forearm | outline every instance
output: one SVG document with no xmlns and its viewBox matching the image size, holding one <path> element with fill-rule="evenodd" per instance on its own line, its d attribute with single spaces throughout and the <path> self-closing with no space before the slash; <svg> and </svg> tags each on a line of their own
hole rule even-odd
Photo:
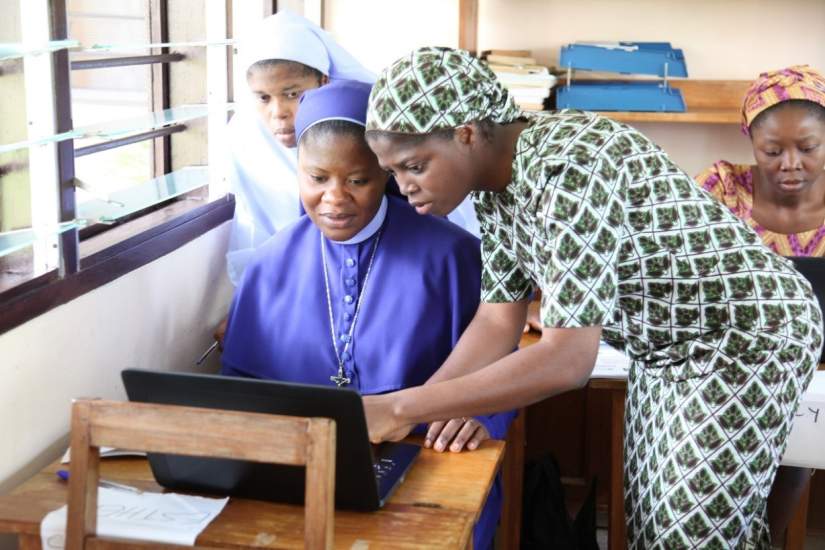
<svg viewBox="0 0 825 550">
<path fill-rule="evenodd" d="M 444 381 L 474 372 L 510 354 L 517 345 L 521 337 L 527 310 L 527 301 L 507 304 L 481 304 L 476 314 L 462 335 L 451 353 L 442 365 L 428 380 L 427 384 Z"/>
<path fill-rule="evenodd" d="M 430 383 L 424 386 L 406 389 L 394 395 L 393 414 L 401 425 L 468 416 L 474 416 L 519 408 L 542 399 L 583 386 L 587 381 L 594 365 L 601 331 L 600 326 L 574 329 L 555 329 L 546 332 L 541 341 L 527 348 L 514 352 L 484 368 L 457 378 Z M 569 331 L 576 331 L 576 337 L 571 339 Z"/>
</svg>

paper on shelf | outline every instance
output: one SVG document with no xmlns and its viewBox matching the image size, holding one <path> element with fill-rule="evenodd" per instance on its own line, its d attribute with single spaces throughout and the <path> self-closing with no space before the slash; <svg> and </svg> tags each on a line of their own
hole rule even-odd
<svg viewBox="0 0 825 550">
<path fill-rule="evenodd" d="M 225 508 L 228 498 L 218 499 L 168 493 L 135 493 L 115 489 L 99 488 L 98 503 L 97 535 L 102 537 L 185 545 L 194 545 L 196 537 Z M 63 549 L 65 544 L 67 505 L 46 514 L 41 524 L 41 541 L 43 549 Z"/>
</svg>

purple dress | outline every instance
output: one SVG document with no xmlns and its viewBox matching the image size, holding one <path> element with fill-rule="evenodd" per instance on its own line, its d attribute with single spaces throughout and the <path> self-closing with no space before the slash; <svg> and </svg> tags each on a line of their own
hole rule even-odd
<svg viewBox="0 0 825 550">
<path fill-rule="evenodd" d="M 350 385 L 363 394 L 377 394 L 423 384 L 444 362 L 478 308 L 480 292 L 480 256 L 478 239 L 445 219 L 418 215 L 406 202 L 387 196 L 386 216 L 379 230 L 358 244 L 341 244 L 325 239 L 330 298 L 338 347 Z M 234 295 L 224 342 L 222 374 L 333 386 L 330 378 L 338 372 L 338 362 L 333 348 L 321 248 L 321 232 L 306 215 L 276 234 L 257 251 Z M 499 482 L 495 483 L 474 534 L 477 548 L 489 547 L 500 512 L 501 490 Z M 478 417 L 494 439 L 504 439 L 513 412 Z M 360 297 L 361 303 L 354 331 L 349 335 Z M 375 253 L 366 287 L 364 281 L 374 249 Z"/>
</svg>

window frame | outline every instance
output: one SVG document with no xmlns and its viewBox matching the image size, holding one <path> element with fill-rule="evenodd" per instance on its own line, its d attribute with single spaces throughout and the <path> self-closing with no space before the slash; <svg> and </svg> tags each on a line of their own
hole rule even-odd
<svg viewBox="0 0 825 550">
<path fill-rule="evenodd" d="M 95 224 L 80 230 L 72 229 L 57 236 L 60 264 L 43 274 L 37 275 L 0 293 L 0 335 L 5 332 L 159 258 L 171 252 L 232 218 L 234 211 L 234 196 L 212 191 L 210 184 L 190 193 L 201 197 L 181 196 L 138 212 L 114 227 L 126 237 L 81 259 L 81 241 L 91 238 L 105 238 L 108 227 Z M 72 128 L 70 70 L 86 70 L 111 66 L 151 65 L 151 109 L 157 111 L 170 108 L 169 64 L 184 59 L 183 55 L 171 52 L 165 47 L 154 49 L 150 55 L 112 58 L 79 63 L 70 61 L 68 49 L 59 50 L 50 54 L 52 62 L 55 134 Z M 172 161 L 171 134 L 185 130 L 184 123 L 76 149 L 72 139 L 56 143 L 56 182 L 59 186 L 58 221 L 73 221 L 76 217 L 74 158 L 150 139 L 154 140 L 152 173 L 156 177 L 171 173 Z M 168 0 L 149 0 L 148 11 L 151 43 L 169 42 Z M 65 0 L 49 0 L 50 40 L 68 39 L 68 20 Z M 206 0 L 206 17 L 215 17 L 215 11 L 225 18 L 225 37 L 231 37 L 231 0 L 223 0 L 224 4 L 216 9 L 213 0 Z M 227 61 L 225 67 L 230 88 L 217 91 L 231 102 L 231 63 Z M 207 77 L 207 87 L 222 80 Z M 230 45 L 221 51 L 229 58 Z M 131 234 L 130 224 L 141 228 Z M 209 198 L 204 205 L 195 202 Z"/>
</svg>

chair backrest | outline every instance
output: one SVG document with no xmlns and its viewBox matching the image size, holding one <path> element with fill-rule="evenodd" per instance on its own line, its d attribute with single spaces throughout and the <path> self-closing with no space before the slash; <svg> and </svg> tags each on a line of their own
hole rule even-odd
<svg viewBox="0 0 825 550">
<path fill-rule="evenodd" d="M 99 478 L 99 447 L 108 446 L 139 451 L 246 460 L 256 462 L 306 466 L 305 505 L 305 547 L 309 549 L 331 549 L 333 542 L 334 497 L 336 434 L 335 422 L 331 419 L 296 417 L 166 405 L 84 399 L 73 402 L 71 426 L 71 455 L 66 545 L 67 550 L 80 550 L 96 535 L 98 482 Z"/>
</svg>

